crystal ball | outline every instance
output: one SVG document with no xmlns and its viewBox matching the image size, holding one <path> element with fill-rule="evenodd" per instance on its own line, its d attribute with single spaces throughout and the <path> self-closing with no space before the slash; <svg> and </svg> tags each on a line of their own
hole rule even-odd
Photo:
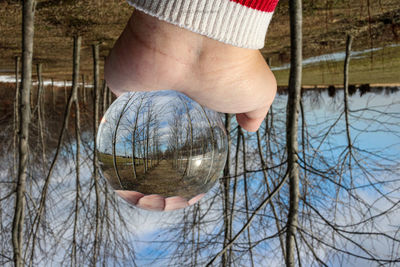
<svg viewBox="0 0 400 267">
<path fill-rule="evenodd" d="M 122 95 L 109 107 L 101 121 L 97 135 L 97 151 L 99 164 L 101 172 L 111 186 L 120 196 L 131 204 L 143 209 L 165 211 L 183 208 L 192 205 L 202 198 L 213 186 L 221 175 L 226 162 L 227 152 L 227 137 L 221 114 L 204 107 L 185 95 L 175 91 L 153 91 L 149 92 L 130 92 Z"/>
</svg>

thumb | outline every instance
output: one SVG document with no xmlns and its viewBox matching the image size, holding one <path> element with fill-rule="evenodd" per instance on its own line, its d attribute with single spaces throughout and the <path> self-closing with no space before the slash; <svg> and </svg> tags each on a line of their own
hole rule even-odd
<svg viewBox="0 0 400 267">
<path fill-rule="evenodd" d="M 252 132 L 256 132 L 259 128 L 269 110 L 269 106 L 264 108 L 263 108 L 253 111 L 245 113 L 242 113 L 236 114 L 236 118 L 238 123 L 241 127 L 247 131 Z"/>
</svg>

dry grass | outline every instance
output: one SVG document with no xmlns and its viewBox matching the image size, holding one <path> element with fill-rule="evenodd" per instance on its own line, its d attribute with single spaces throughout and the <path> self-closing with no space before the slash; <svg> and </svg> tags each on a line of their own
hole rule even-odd
<svg viewBox="0 0 400 267">
<path fill-rule="evenodd" d="M 304 50 L 303 54 L 305 58 L 345 50 L 346 33 L 351 33 L 355 38 L 353 45 L 354 49 L 359 50 L 370 48 L 371 46 L 378 47 L 388 44 L 400 42 L 400 0 L 394 0 L 371 1 L 369 11 L 365 0 L 346 1 L 330 0 L 315 0 L 311 1 L 303 1 L 303 7 L 304 11 L 303 20 L 303 34 Z M 272 58 L 272 64 L 276 66 L 289 61 L 290 49 L 290 35 L 288 9 L 288 0 L 281 0 L 278 5 L 268 31 L 266 44 L 262 51 L 264 55 Z"/>
<path fill-rule="evenodd" d="M 363 58 L 357 59 L 352 59 L 350 63 L 349 76 L 349 80 L 350 84 L 387 84 L 400 85 L 400 47 L 388 47 L 372 53 L 365 54 Z M 303 68 L 303 85 L 339 85 L 343 84 L 343 61 L 329 61 L 308 65 Z M 281 71 L 273 71 L 276 77 L 279 85 L 287 85 L 289 78 L 289 70 L 283 70 Z"/>
<path fill-rule="evenodd" d="M 83 37 L 81 67 L 83 73 L 87 74 L 91 74 L 92 63 L 91 56 L 91 45 L 95 43 L 101 43 L 101 57 L 106 56 L 113 45 L 116 39 L 122 31 L 132 11 L 131 7 L 123 1 L 96 1 L 92 0 L 78 1 L 58 1 L 54 0 L 46 1 L 38 1 L 35 24 L 34 55 L 34 62 L 41 62 L 45 65 L 43 71 L 45 77 L 54 77 L 59 80 L 70 79 L 72 70 L 72 35 L 79 34 Z M 12 1 L 0 1 L 0 59 L 0 70 L 3 72 L 7 71 L 12 72 L 14 64 L 13 57 L 20 54 L 21 46 L 21 5 Z"/>
</svg>

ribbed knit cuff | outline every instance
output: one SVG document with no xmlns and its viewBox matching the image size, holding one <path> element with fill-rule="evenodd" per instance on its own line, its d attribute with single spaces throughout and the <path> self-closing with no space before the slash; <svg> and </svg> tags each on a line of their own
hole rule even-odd
<svg viewBox="0 0 400 267">
<path fill-rule="evenodd" d="M 273 12 L 278 0 L 262 0 L 254 1 L 226 0 L 128 0 L 129 3 L 137 9 L 147 14 L 158 18 L 159 19 L 200 34 L 224 43 L 239 47 L 254 49 L 261 49 L 264 45 L 266 34 Z"/>
</svg>

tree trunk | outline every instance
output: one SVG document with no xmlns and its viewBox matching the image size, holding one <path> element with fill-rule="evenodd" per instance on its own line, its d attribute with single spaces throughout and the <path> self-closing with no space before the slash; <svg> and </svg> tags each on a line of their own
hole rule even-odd
<svg viewBox="0 0 400 267">
<path fill-rule="evenodd" d="M 38 113 L 38 114 L 40 113 L 39 108 L 40 104 L 40 100 L 42 92 L 43 87 L 42 76 L 42 64 L 38 63 L 36 66 L 37 78 L 38 82 L 37 91 L 36 101 L 36 105 L 34 109 L 34 114 L 36 110 Z"/>
<path fill-rule="evenodd" d="M 349 150 L 350 154 L 350 159 L 352 155 L 352 145 L 349 126 L 349 122 L 348 113 L 349 109 L 348 104 L 348 94 L 349 96 L 348 87 L 348 81 L 349 71 L 350 57 L 352 42 L 352 36 L 348 34 L 346 44 L 346 55 L 344 65 L 344 107 L 346 126 L 346 131 L 348 143 Z"/>
<path fill-rule="evenodd" d="M 206 112 L 202 106 L 201 108 L 202 110 L 205 117 L 206 117 L 207 121 L 210 131 L 211 142 L 212 146 L 211 163 L 207 176 L 205 180 L 205 182 L 208 182 L 211 177 L 210 177 L 212 169 L 213 169 L 214 162 L 215 148 L 216 147 L 214 133 L 213 128 L 211 124 L 210 120 Z"/>
<path fill-rule="evenodd" d="M 67 91 L 67 87 L 65 79 L 64 81 L 64 94 L 65 102 L 66 104 L 68 100 Z"/>
<path fill-rule="evenodd" d="M 56 95 L 54 87 L 54 80 L 55 79 L 51 78 L 51 86 L 52 98 L 53 110 L 57 109 L 56 108 Z"/>
<path fill-rule="evenodd" d="M 187 161 L 187 163 L 185 167 L 184 173 L 182 177 L 189 176 L 190 174 L 192 157 L 193 149 L 193 137 L 194 139 L 193 128 L 192 120 L 191 118 L 189 109 L 185 100 L 180 97 L 180 99 L 184 105 L 185 107 L 188 122 L 189 130 L 188 128 L 189 133 L 188 134 L 190 137 L 190 144 L 189 157 Z"/>
<path fill-rule="evenodd" d="M 102 101 L 103 99 L 102 108 L 102 115 L 104 116 L 105 113 L 107 109 L 107 88 L 108 88 L 105 79 L 103 82 L 103 92 L 102 92 L 103 94 L 102 99 L 103 97 Z"/>
<path fill-rule="evenodd" d="M 106 102 L 108 102 L 107 106 L 110 106 L 112 103 L 112 94 L 109 88 L 107 87 L 108 88 L 107 93 L 108 101 Z"/>
<path fill-rule="evenodd" d="M 264 159 L 264 154 L 263 156 L 261 141 L 260 133 L 259 129 L 256 133 L 257 137 L 258 154 L 259 154 L 260 161 L 263 172 L 264 180 L 266 184 L 267 188 L 267 193 L 271 195 L 271 188 L 269 184 L 267 172 L 266 170 L 267 166 Z M 271 209 L 274 216 L 275 224 L 278 232 L 280 233 L 282 228 L 280 224 L 280 221 L 278 215 L 276 211 L 275 205 L 273 201 L 269 202 Z M 284 240 L 281 234 L 279 236 L 279 240 L 283 258 L 285 258 L 285 249 Z M 266 127 L 268 127 L 268 125 L 266 122 Z"/>
<path fill-rule="evenodd" d="M 112 150 L 113 164 L 115 172 L 121 188 L 120 190 L 124 190 L 124 186 L 123 186 L 121 178 L 119 174 L 119 169 L 117 163 L 116 144 L 117 137 L 118 131 L 122 118 L 127 111 L 129 110 L 129 106 L 128 105 L 133 97 L 135 95 L 133 94 L 126 102 L 123 107 L 121 112 L 118 117 L 113 134 L 112 139 Z"/>
<path fill-rule="evenodd" d="M 246 140 L 241 127 L 239 127 L 238 130 L 240 134 L 242 137 L 242 149 L 243 171 L 244 191 L 245 199 L 246 219 L 249 220 L 249 202 L 247 180 L 247 166 L 246 161 L 247 157 L 246 150 Z M 250 262 L 252 267 L 254 267 L 254 262 L 252 249 L 251 236 L 250 231 L 250 227 L 247 228 L 248 245 L 248 249 L 250 256 Z"/>
<path fill-rule="evenodd" d="M 134 129 L 132 135 L 131 144 L 132 142 L 132 161 L 133 173 L 134 179 L 137 179 L 136 160 L 135 162 L 136 152 L 135 154 L 136 146 L 136 135 L 138 120 L 140 112 L 141 107 L 143 102 L 143 98 L 141 98 L 141 101 L 137 109 L 135 119 Z"/>
<path fill-rule="evenodd" d="M 99 46 L 100 45 L 96 44 L 92 46 L 93 59 L 94 83 L 93 89 L 94 91 L 94 117 L 93 140 L 94 144 L 93 151 L 93 176 L 95 189 L 96 199 L 96 223 L 94 241 L 93 254 L 92 261 L 92 265 L 95 266 L 97 261 L 97 255 L 99 244 L 99 237 L 100 215 L 100 192 L 98 182 L 97 156 L 97 147 L 96 136 L 98 128 L 99 120 L 100 97 L 99 78 Z"/>
<path fill-rule="evenodd" d="M 42 100 L 43 96 L 43 90 L 42 69 L 42 64 L 38 63 L 37 66 L 38 87 L 37 99 L 37 103 L 35 109 L 37 109 L 38 129 L 38 144 L 41 144 L 42 148 L 42 164 L 44 172 L 45 170 L 46 156 L 45 149 L 44 136 L 43 127 L 44 129 L 43 120 L 44 117 L 43 112 L 43 106 L 44 104 Z"/>
<path fill-rule="evenodd" d="M 33 52 L 34 30 L 34 19 L 36 2 L 33 0 L 27 0 L 22 2 L 23 11 L 22 32 L 22 85 L 20 99 L 19 112 L 21 116 L 20 120 L 19 145 L 19 159 L 18 174 L 16 190 L 16 195 L 15 210 L 12 228 L 12 241 L 13 245 L 14 263 L 16 267 L 22 266 L 22 246 L 24 219 L 25 199 L 26 181 L 28 169 L 29 139 L 29 126 L 31 115 L 30 101 L 32 77 L 32 62 Z"/>
<path fill-rule="evenodd" d="M 299 178 L 298 153 L 298 115 L 300 104 L 302 73 L 302 0 L 290 0 L 289 3 L 291 40 L 291 61 L 287 110 L 287 131 L 286 136 L 288 159 L 289 190 L 290 200 L 286 234 L 286 266 L 295 266 L 295 241 L 298 222 L 299 190 Z"/>
<path fill-rule="evenodd" d="M 238 180 L 237 178 L 239 174 L 239 156 L 241 137 L 239 130 L 237 130 L 236 148 L 235 155 L 235 164 L 234 179 L 232 193 L 232 198 L 230 210 L 230 216 L 229 224 L 230 222 L 229 231 L 229 240 L 228 244 L 223 247 L 225 247 L 231 242 L 232 238 L 233 230 L 234 214 L 236 199 L 236 194 L 238 186 L 237 184 Z M 233 252 L 232 247 L 231 245 L 229 248 L 228 259 L 231 260 Z M 239 125 L 238 128 L 240 127 Z"/>
<path fill-rule="evenodd" d="M 231 120 L 232 114 L 225 114 L 225 128 L 227 132 L 228 144 L 227 158 L 226 163 L 223 174 L 223 182 L 224 196 L 223 201 L 224 201 L 223 205 L 224 209 L 224 247 L 229 243 L 231 237 L 230 232 L 231 234 L 230 225 L 231 225 L 230 221 L 231 217 L 229 216 L 230 206 L 229 196 L 230 188 L 230 154 L 231 140 L 230 136 L 231 126 Z M 228 252 L 225 252 L 222 257 L 222 266 L 230 266 L 230 256 Z"/>
<path fill-rule="evenodd" d="M 150 107 L 148 107 L 147 115 L 146 130 L 147 131 L 143 132 L 143 135 L 145 135 L 144 142 L 144 174 L 146 174 L 149 169 L 148 151 L 149 145 L 149 134 L 150 122 L 151 118 Z"/>
<path fill-rule="evenodd" d="M 74 89 L 74 96 L 73 94 L 75 109 L 75 124 L 76 146 L 76 164 L 75 168 L 76 174 L 76 184 L 75 207 L 75 211 L 73 233 L 72 249 L 71 260 L 71 266 L 77 266 L 77 258 L 76 251 L 77 243 L 76 238 L 77 240 L 77 235 L 79 211 L 80 185 L 80 147 L 81 143 L 80 132 L 81 132 L 80 127 L 80 111 L 78 95 L 78 91 Z M 77 88 L 79 83 L 78 79 L 79 75 L 79 60 L 74 60 L 72 86 Z"/>
<path fill-rule="evenodd" d="M 20 96 L 19 79 L 19 71 L 20 65 L 19 67 L 20 57 L 18 56 L 16 57 L 15 58 L 15 79 L 16 77 L 15 86 L 15 90 L 14 111 L 14 125 L 13 146 L 13 161 L 14 171 L 13 175 L 17 175 L 18 168 L 17 167 L 17 147 L 18 143 L 19 125 L 20 116 L 19 113 L 19 105 L 20 101 L 19 100 Z"/>
<path fill-rule="evenodd" d="M 71 107 L 74 100 L 74 93 L 77 89 L 76 86 L 72 88 L 64 114 L 63 124 L 61 130 L 59 137 L 54 157 L 52 161 L 45 180 L 42 191 L 39 206 L 38 211 L 33 223 L 33 227 L 35 227 L 33 233 L 32 250 L 31 257 L 35 256 L 34 255 L 35 246 L 38 230 L 41 224 L 42 215 L 43 215 L 47 198 L 47 194 L 52 174 L 59 155 L 61 150 L 62 145 L 65 132 L 67 127 L 70 114 Z M 74 37 L 74 61 L 73 65 L 79 65 L 80 56 L 81 38 L 79 37 Z"/>
<path fill-rule="evenodd" d="M 85 81 L 85 77 L 83 73 L 82 76 L 82 88 L 83 98 L 83 102 L 86 106 L 87 101 L 86 96 L 86 90 Z"/>
<path fill-rule="evenodd" d="M 110 92 L 110 90 L 108 86 L 107 85 L 106 96 L 105 94 L 106 100 L 106 107 L 108 108 L 109 107 L 111 103 L 109 98 Z"/>
</svg>

